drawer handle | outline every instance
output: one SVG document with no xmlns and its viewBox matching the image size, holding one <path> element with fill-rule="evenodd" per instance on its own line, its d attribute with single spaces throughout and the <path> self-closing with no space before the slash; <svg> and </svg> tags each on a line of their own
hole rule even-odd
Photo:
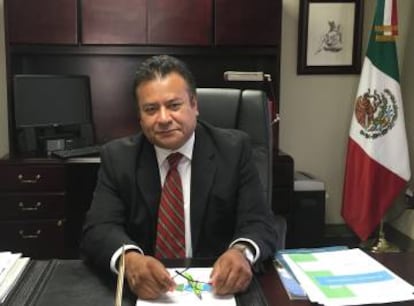
<svg viewBox="0 0 414 306">
<path fill-rule="evenodd" d="M 40 202 L 36 202 L 36 204 L 32 206 L 27 206 L 26 208 L 23 202 L 19 202 L 19 208 L 23 211 L 37 211 L 42 205 L 42 203 Z"/>
<path fill-rule="evenodd" d="M 36 183 L 40 180 L 41 176 L 40 174 L 36 174 L 33 179 L 25 179 L 23 175 L 22 174 L 18 174 L 18 178 L 20 182 L 20 183 L 27 184 L 32 184 Z"/>
<path fill-rule="evenodd" d="M 41 231 L 39 228 L 38 230 L 37 230 L 33 233 L 26 234 L 25 235 L 24 230 L 19 230 L 19 233 L 22 239 L 38 239 L 40 235 Z"/>
</svg>

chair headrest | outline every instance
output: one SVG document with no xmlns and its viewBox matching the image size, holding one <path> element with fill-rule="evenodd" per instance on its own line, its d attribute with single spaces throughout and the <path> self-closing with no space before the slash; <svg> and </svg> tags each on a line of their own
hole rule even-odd
<svg viewBox="0 0 414 306">
<path fill-rule="evenodd" d="M 238 122 L 237 122 L 239 113 L 241 98 L 241 89 L 217 88 L 198 88 L 197 91 L 199 112 L 200 119 L 206 121 L 215 126 L 225 128 L 230 128 L 234 129 L 238 128 Z"/>
</svg>

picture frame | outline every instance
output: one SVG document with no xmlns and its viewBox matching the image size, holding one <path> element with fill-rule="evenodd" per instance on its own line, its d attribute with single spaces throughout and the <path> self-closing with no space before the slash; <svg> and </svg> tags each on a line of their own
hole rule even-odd
<svg viewBox="0 0 414 306">
<path fill-rule="evenodd" d="M 363 0 L 333 0 L 329 1 L 319 0 L 301 0 L 300 7 L 298 34 L 298 51 L 297 74 L 359 74 L 361 70 L 361 52 L 363 20 Z"/>
</svg>

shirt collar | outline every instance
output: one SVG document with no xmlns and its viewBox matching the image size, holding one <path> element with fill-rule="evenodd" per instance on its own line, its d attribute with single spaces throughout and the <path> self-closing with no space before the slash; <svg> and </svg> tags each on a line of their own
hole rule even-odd
<svg viewBox="0 0 414 306">
<path fill-rule="evenodd" d="M 189 139 L 185 142 L 183 146 L 182 146 L 176 150 L 171 150 L 162 148 L 154 145 L 156 156 L 158 163 L 159 167 L 162 164 L 171 153 L 179 152 L 189 160 L 191 161 L 192 157 L 195 139 L 195 133 L 193 132 Z"/>
</svg>

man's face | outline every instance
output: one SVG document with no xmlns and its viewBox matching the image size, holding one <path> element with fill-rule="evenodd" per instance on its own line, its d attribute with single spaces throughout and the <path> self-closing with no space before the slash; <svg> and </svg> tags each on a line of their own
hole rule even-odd
<svg viewBox="0 0 414 306">
<path fill-rule="evenodd" d="M 190 137 L 195 129 L 197 120 L 198 112 L 197 102 L 195 97 L 191 98 L 188 91 L 188 87 L 184 79 L 178 74 L 173 72 L 160 79 L 158 78 L 143 83 L 136 88 L 136 94 L 138 98 L 138 106 L 140 114 L 139 120 L 143 132 L 151 143 L 163 148 L 174 150 L 182 146 Z"/>
</svg>

